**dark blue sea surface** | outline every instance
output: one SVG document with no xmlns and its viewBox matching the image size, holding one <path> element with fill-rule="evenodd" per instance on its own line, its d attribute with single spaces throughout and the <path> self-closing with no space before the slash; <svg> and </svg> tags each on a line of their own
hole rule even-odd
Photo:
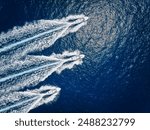
<svg viewBox="0 0 150 130">
<path fill-rule="evenodd" d="M 79 49 L 85 56 L 83 64 L 75 67 L 71 70 L 65 70 L 60 74 L 53 73 L 44 81 L 40 83 L 37 87 L 43 85 L 48 84 L 57 86 L 61 88 L 61 92 L 59 97 L 56 102 L 42 106 L 30 112 L 150 112 L 150 0 L 75 0 L 0 0 L 0 32 L 6 32 L 15 26 L 22 26 L 27 22 L 31 22 L 35 20 L 46 19 L 56 19 L 65 17 L 69 15 L 82 14 L 89 17 L 87 25 L 81 28 L 78 32 L 70 34 L 60 39 L 51 47 L 39 53 L 44 55 L 48 55 L 54 52 L 57 53 L 61 53 L 65 50 L 73 51 Z"/>
</svg>

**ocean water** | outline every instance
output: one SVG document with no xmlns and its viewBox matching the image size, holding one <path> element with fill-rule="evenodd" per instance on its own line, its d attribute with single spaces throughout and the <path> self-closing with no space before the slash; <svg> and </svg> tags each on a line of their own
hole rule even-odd
<svg viewBox="0 0 150 130">
<path fill-rule="evenodd" d="M 0 0 L 0 32 L 6 32 L 16 26 L 22 26 L 27 22 L 43 19 L 60 19 L 72 15 L 78 15 L 83 14 L 89 18 L 86 26 L 77 31 L 57 40 L 53 46 L 37 53 L 47 56 L 53 53 L 61 53 L 65 50 L 73 51 L 78 50 L 85 55 L 82 65 L 76 66 L 69 70 L 65 70 L 60 74 L 54 73 L 35 87 L 37 87 L 48 84 L 61 87 L 60 96 L 55 103 L 43 105 L 31 111 L 32 112 L 150 112 L 150 1 L 148 0 L 103 0 L 65 0 L 67 1 L 59 0 Z"/>
</svg>

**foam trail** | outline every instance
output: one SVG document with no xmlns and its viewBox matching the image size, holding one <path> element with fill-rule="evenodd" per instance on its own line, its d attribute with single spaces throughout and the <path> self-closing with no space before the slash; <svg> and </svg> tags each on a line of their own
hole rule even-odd
<svg viewBox="0 0 150 130">
<path fill-rule="evenodd" d="M 38 89 L 30 90 L 26 90 L 30 85 L 30 89 L 35 86 L 40 82 L 43 81 L 54 72 L 60 73 L 66 69 L 72 69 L 76 65 L 82 64 L 82 60 L 85 56 L 79 52 L 81 51 L 76 50 L 72 52 L 65 51 L 61 54 L 53 54 L 49 56 L 45 56 L 43 55 L 39 56 L 29 55 L 29 53 L 43 50 L 49 47 L 54 44 L 56 40 L 67 35 L 67 34 L 76 32 L 83 26 L 85 26 L 88 18 L 83 15 L 73 15 L 65 18 L 52 20 L 40 20 L 36 22 L 27 24 L 22 27 L 16 27 L 6 33 L 1 33 L 0 36 L 0 112 L 28 112 L 33 109 L 45 103 L 53 101 L 57 96 L 61 88 L 50 86 L 45 86 Z M 19 90 L 25 90 L 25 91 L 21 92 Z"/>
<path fill-rule="evenodd" d="M 57 31 L 63 28 L 64 26 L 60 27 L 59 27 L 55 29 L 44 32 L 36 35 L 32 37 L 30 37 L 21 41 L 15 43 L 8 46 L 4 46 L 3 48 L 0 48 L 0 53 L 8 50 L 16 46 L 30 41 L 45 35 L 51 33 L 55 31 Z"/>
<path fill-rule="evenodd" d="M 3 82 L 7 80 L 12 79 L 16 77 L 21 76 L 28 73 L 31 73 L 38 70 L 48 67 L 55 68 L 58 64 L 58 68 L 60 65 L 67 63 L 65 62 L 73 61 L 77 61 L 78 63 L 78 59 L 80 62 L 80 58 L 82 61 L 83 55 L 78 54 L 78 51 L 77 52 L 78 55 L 73 54 L 75 55 L 72 55 L 71 51 L 69 54 L 69 51 L 67 56 L 71 56 L 69 58 L 65 59 L 65 57 L 59 56 L 59 58 L 56 58 L 54 61 L 54 57 L 58 57 L 57 56 L 56 54 L 51 60 L 53 59 L 53 61 L 49 62 L 51 63 L 45 61 L 46 63 L 45 65 L 44 63 L 40 65 L 41 64 L 36 65 L 35 67 L 35 64 L 37 64 L 37 62 L 33 62 L 34 64 L 34 66 L 32 69 L 27 63 L 25 70 L 17 73 L 11 74 L 12 75 L 7 74 L 7 76 L 0 79 L 0 82 Z M 45 57 L 42 58 L 47 58 L 49 61 L 48 57 L 45 56 Z M 28 70 L 28 66 L 30 67 Z M 26 63 L 26 61 L 23 62 Z M 74 51 L 73 53 L 75 53 Z M 69 68 L 68 66 L 67 68 Z M 72 68 L 71 66 L 70 68 Z M 62 70 L 64 70 L 63 68 Z"/>
<path fill-rule="evenodd" d="M 70 52 L 66 52 L 66 51 L 62 54 L 54 54 L 49 57 L 47 56 L 42 56 L 42 61 L 41 58 L 38 55 L 38 57 L 36 56 L 28 58 L 27 59 L 32 61 L 30 64 L 25 60 L 21 65 L 20 63 L 20 67 L 19 72 L 17 69 L 19 66 L 16 68 L 17 72 L 12 71 L 7 73 L 6 77 L 2 78 L 1 77 L 0 87 L 0 91 L 1 93 L 5 92 L 9 92 L 9 91 L 21 89 L 25 86 L 33 86 L 37 85 L 40 81 L 42 81 L 54 72 L 56 72 L 61 68 L 64 66 L 68 65 L 68 67 L 66 67 L 63 69 L 61 69 L 61 71 L 67 68 L 69 69 L 73 68 L 74 65 L 76 65 L 80 64 L 83 57 L 82 56 L 79 51 Z M 33 59 L 38 61 L 35 61 L 33 62 Z M 21 66 L 22 67 L 24 68 L 22 70 Z M 39 59 L 40 58 L 40 60 L 36 60 Z M 55 63 L 54 64 L 54 65 L 51 64 Z M 20 70 L 21 69 L 21 72 Z M 4 92 L 1 92 L 2 91 Z"/>
<path fill-rule="evenodd" d="M 58 97 L 60 92 L 60 88 L 53 86 L 43 86 L 38 89 L 33 90 L 29 90 L 21 92 L 14 92 L 12 93 L 1 97 L 0 102 L 3 103 L 3 104 L 0 104 L 1 108 L 0 112 L 8 112 L 12 110 L 15 110 L 15 112 L 28 112 L 33 109 L 43 104 L 46 104 L 51 102 Z M 10 104 L 10 100 L 14 102 L 16 103 L 14 104 Z M 4 106 L 4 103 L 7 106 L 7 107 Z"/>
<path fill-rule="evenodd" d="M 52 64 L 42 65 L 44 66 L 39 66 L 39 67 L 28 70 L 26 70 L 22 72 L 11 75 L 0 79 L 0 82 L 3 82 L 9 79 L 11 79 L 25 74 L 34 72 L 34 71 L 45 68 L 45 67 L 54 66 L 60 63 L 50 63 Z"/>
<path fill-rule="evenodd" d="M 51 29 L 54 25 L 52 21 L 52 20 L 47 20 L 46 25 L 43 25 L 42 29 L 38 30 L 36 27 L 34 33 L 36 33 L 35 35 L 31 34 L 30 33 L 31 26 L 27 25 L 29 26 L 26 25 L 25 30 L 24 32 L 20 29 L 21 34 L 17 34 L 19 38 L 21 38 L 23 37 L 19 35 L 23 35 L 25 34 L 23 33 L 28 33 L 27 37 L 26 35 L 27 38 L 17 42 L 13 42 L 10 44 L 4 44 L 4 45 L 0 47 L 0 52 L 7 51 L 7 50 L 12 48 L 18 45 L 22 44 L 26 44 L 28 41 L 30 44 L 30 41 L 33 42 L 32 40 L 38 40 L 38 38 L 44 36 L 48 34 L 53 35 L 55 35 L 55 37 L 53 37 L 53 42 L 49 42 L 51 43 L 49 45 L 53 44 L 57 39 L 64 36 L 68 34 L 68 33 L 75 32 L 80 28 L 86 24 L 85 19 L 88 19 L 82 15 L 79 15 L 75 16 L 70 16 L 65 19 L 63 19 L 58 22 L 58 20 L 53 20 L 54 22 L 56 27 L 52 29 Z M 38 26 L 42 26 L 43 23 L 39 22 L 35 23 L 34 23 L 32 28 L 34 29 L 35 24 L 38 24 Z M 10 39 L 5 36 L 9 41 L 15 41 L 15 39 L 11 37 L 10 38 Z M 1 42 L 3 43 L 4 39 L 2 37 L 0 41 Z M 36 45 L 41 43 L 39 42 L 40 43 L 35 43 Z M 48 23 L 50 24 L 49 26 L 47 25 Z M 13 33 L 13 31 L 9 31 L 12 33 Z M 39 33 L 37 35 L 37 32 L 41 32 Z M 73 20 L 71 23 L 70 20 Z M 46 26 L 46 30 L 45 28 L 44 26 Z M 50 29 L 50 30 L 47 29 L 51 28 Z M 48 40 L 47 38 L 46 41 Z M 32 50 L 33 52 L 33 49 Z"/>
</svg>

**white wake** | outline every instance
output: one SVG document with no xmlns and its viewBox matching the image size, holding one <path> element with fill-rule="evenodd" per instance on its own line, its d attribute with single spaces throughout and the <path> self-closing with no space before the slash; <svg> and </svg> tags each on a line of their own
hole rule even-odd
<svg viewBox="0 0 150 130">
<path fill-rule="evenodd" d="M 78 31 L 82 26 L 86 25 L 88 17 L 81 15 L 73 15 L 65 18 L 52 20 L 41 20 L 26 24 L 22 27 L 15 27 L 11 30 L 6 33 L 1 33 L 0 36 L 0 112 L 28 112 L 33 109 L 45 103 L 54 101 L 57 97 L 59 93 L 60 89 L 57 87 L 49 85 L 50 86 L 43 86 L 38 89 L 31 90 L 32 87 L 37 85 L 39 82 L 43 81 L 54 72 L 60 73 L 65 69 L 71 69 L 74 65 L 78 65 L 82 63 L 82 60 L 85 56 L 79 52 L 81 51 L 76 50 L 73 52 L 65 51 L 61 54 L 53 54 L 49 56 L 39 55 L 40 56 L 30 55 L 28 53 L 40 51 L 50 47 L 54 44 L 56 40 L 70 33 Z M 20 90 L 30 87 L 30 90 L 24 91 Z"/>
</svg>

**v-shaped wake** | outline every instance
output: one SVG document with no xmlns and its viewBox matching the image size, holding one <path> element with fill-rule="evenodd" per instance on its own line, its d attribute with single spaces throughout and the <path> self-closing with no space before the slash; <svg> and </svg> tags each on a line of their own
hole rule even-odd
<svg viewBox="0 0 150 130">
<path fill-rule="evenodd" d="M 26 24 L 22 27 L 16 27 L 6 33 L 1 33 L 0 36 L 0 112 L 28 112 L 33 109 L 45 103 L 48 103 L 53 101 L 58 97 L 60 89 L 59 87 L 48 85 L 50 86 L 43 86 L 39 88 L 32 90 L 32 86 L 36 86 L 39 82 L 43 81 L 54 72 L 60 73 L 65 69 L 71 69 L 74 65 L 78 65 L 82 63 L 82 60 L 85 56 L 79 52 L 81 51 L 76 50 L 73 52 L 65 51 L 61 54 L 53 54 L 49 56 L 45 56 L 43 55 L 39 56 L 29 55 L 30 52 L 40 51 L 50 47 L 54 44 L 56 40 L 67 35 L 67 34 L 77 32 L 82 26 L 86 25 L 88 17 L 81 15 L 73 15 L 65 18 L 52 20 L 41 20 Z M 30 90 L 21 91 L 21 90 L 29 87 L 30 85 Z"/>
</svg>

